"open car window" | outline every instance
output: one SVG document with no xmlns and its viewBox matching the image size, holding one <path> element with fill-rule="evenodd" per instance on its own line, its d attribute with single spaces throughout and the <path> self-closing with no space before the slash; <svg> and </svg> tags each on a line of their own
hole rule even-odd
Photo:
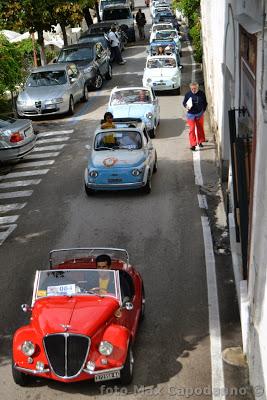
<svg viewBox="0 0 267 400">
<path fill-rule="evenodd" d="M 151 103 L 152 101 L 151 95 L 149 91 L 144 89 L 132 89 L 134 90 L 129 90 L 117 91 L 113 93 L 110 104 L 113 106 L 114 105 L 128 104 L 141 103 Z"/>
<path fill-rule="evenodd" d="M 160 40 L 161 39 L 170 39 L 172 40 L 178 37 L 177 32 L 173 30 L 169 30 L 165 29 L 167 30 L 157 31 L 156 34 L 156 39 Z"/>
<path fill-rule="evenodd" d="M 57 296 L 94 295 L 98 295 L 106 297 L 112 297 L 120 300 L 120 290 L 118 282 L 117 272 L 113 270 L 99 269 L 64 269 L 62 270 L 53 270 L 37 271 L 35 283 L 34 300 L 45 297 Z"/>
<path fill-rule="evenodd" d="M 95 138 L 95 142 L 94 149 L 98 151 L 105 150 L 118 150 L 122 149 L 133 150 L 137 150 L 142 148 L 142 139 L 140 133 L 136 131 L 112 131 L 108 131 L 99 133 Z"/>
</svg>

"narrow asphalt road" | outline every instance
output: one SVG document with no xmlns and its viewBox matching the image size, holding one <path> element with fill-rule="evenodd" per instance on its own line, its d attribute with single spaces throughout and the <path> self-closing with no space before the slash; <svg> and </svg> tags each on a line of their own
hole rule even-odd
<svg viewBox="0 0 267 400">
<path fill-rule="evenodd" d="M 14 185 L 18 180 L 15 176 L 2 180 L 0 176 L 0 205 L 16 203 L 24 204 L 23 208 L 10 211 L 2 216 L 20 216 L 10 225 L 17 225 L 0 247 L 1 257 L 0 282 L 1 299 L 0 316 L 0 373 L 1 399 L 12 400 L 33 400 L 102 398 L 115 398 L 127 395 L 127 399 L 138 398 L 186 398 L 186 393 L 181 392 L 178 388 L 207 387 L 211 384 L 207 294 L 202 228 L 193 168 L 192 155 L 188 147 L 184 115 L 181 105 L 182 95 L 160 94 L 161 123 L 154 141 L 158 155 L 158 172 L 153 177 L 151 194 L 147 195 L 135 192 L 101 193 L 89 198 L 85 194 L 83 186 L 83 175 L 94 130 L 106 109 L 110 91 L 116 85 L 125 86 L 140 85 L 146 57 L 146 44 L 139 41 L 135 45 L 128 47 L 124 54 L 128 64 L 114 67 L 114 79 L 105 83 L 102 90 L 91 94 L 88 104 L 77 106 L 74 117 L 34 122 L 40 133 L 39 146 L 46 147 L 10 169 L 10 173 L 25 171 L 47 171 L 19 179 L 36 181 L 23 187 Z M 135 370 L 133 384 L 127 388 L 108 387 L 86 382 L 68 385 L 50 381 L 40 381 L 27 388 L 18 387 L 13 382 L 11 374 L 11 340 L 13 332 L 25 322 L 25 316 L 20 309 L 20 303 L 30 303 L 35 269 L 44 269 L 48 264 L 48 254 L 52 248 L 106 246 L 126 248 L 130 255 L 130 261 L 141 272 L 145 284 L 147 303 L 145 319 L 140 329 L 135 346 Z M 183 86 L 188 84 L 191 78 L 190 53 L 184 48 Z M 24 197 L 12 198 L 6 194 L 22 189 L 29 194 Z M 200 394 L 199 399 L 208 397 Z"/>
</svg>

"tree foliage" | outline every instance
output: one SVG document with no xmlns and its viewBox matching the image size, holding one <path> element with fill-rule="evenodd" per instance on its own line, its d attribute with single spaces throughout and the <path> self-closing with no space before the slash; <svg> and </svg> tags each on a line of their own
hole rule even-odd
<svg viewBox="0 0 267 400">
<path fill-rule="evenodd" d="M 3 95 L 6 91 L 15 92 L 16 86 L 22 82 L 23 78 L 22 57 L 21 52 L 16 45 L 11 43 L 2 35 L 0 35 L 0 95 Z"/>
<path fill-rule="evenodd" d="M 192 39 L 194 50 L 194 57 L 197 62 L 202 62 L 202 53 L 201 32 L 200 9 L 200 0 L 174 0 L 174 6 L 180 10 L 187 19 L 188 23 L 189 30 L 189 34 Z"/>
</svg>

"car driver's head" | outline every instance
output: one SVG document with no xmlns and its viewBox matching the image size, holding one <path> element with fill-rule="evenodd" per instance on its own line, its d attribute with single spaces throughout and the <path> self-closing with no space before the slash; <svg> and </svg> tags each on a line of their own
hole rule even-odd
<svg viewBox="0 0 267 400">
<path fill-rule="evenodd" d="M 109 269 L 111 266 L 111 259 L 109 255 L 103 254 L 96 257 L 96 268 L 101 269 Z"/>
</svg>

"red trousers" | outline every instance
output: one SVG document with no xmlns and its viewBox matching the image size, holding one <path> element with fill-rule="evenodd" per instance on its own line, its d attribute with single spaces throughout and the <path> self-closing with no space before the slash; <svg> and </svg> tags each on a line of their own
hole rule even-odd
<svg viewBox="0 0 267 400">
<path fill-rule="evenodd" d="M 188 123 L 190 129 L 189 133 L 190 147 L 195 146 L 200 143 L 205 142 L 204 123 L 204 114 L 201 114 L 203 115 L 199 118 L 195 118 L 194 120 L 188 119 L 187 120 L 187 125 Z"/>
</svg>

